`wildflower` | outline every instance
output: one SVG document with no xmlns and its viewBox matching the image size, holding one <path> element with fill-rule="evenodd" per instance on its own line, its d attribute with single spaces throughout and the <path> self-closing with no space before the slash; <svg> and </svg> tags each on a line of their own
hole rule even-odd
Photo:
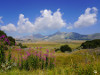
<svg viewBox="0 0 100 75">
<path fill-rule="evenodd" d="M 92 71 L 96 74 L 97 72 L 97 70 Z"/>
<path fill-rule="evenodd" d="M 30 56 L 31 55 L 27 50 L 26 54 L 27 52 L 27 56 Z"/>
<path fill-rule="evenodd" d="M 52 52 L 55 54 L 55 51 Z"/>
<path fill-rule="evenodd" d="M 19 51 L 22 49 L 20 48 L 19 49 L 15 49 Z"/>
<path fill-rule="evenodd" d="M 15 47 L 17 45 L 15 42 Z"/>
<path fill-rule="evenodd" d="M 50 53 L 50 57 L 52 57 L 52 53 Z"/>
<path fill-rule="evenodd" d="M 22 56 L 22 53 L 19 54 Z"/>
<path fill-rule="evenodd" d="M 38 49 L 38 47 L 35 48 Z"/>
<path fill-rule="evenodd" d="M 44 61 L 46 61 L 46 57 L 42 57 Z"/>
<path fill-rule="evenodd" d="M 28 57 L 24 55 L 23 59 L 26 60 L 27 58 Z"/>
<path fill-rule="evenodd" d="M 10 42 L 7 43 L 10 45 Z"/>
<path fill-rule="evenodd" d="M 4 41 L 8 42 L 8 38 L 5 38 Z"/>
<path fill-rule="evenodd" d="M 48 48 L 47 50 L 46 50 L 48 54 L 49 52 Z"/>
<path fill-rule="evenodd" d="M 42 47 L 39 48 L 42 49 Z"/>
<path fill-rule="evenodd" d="M 48 57 L 48 54 L 44 54 L 44 56 Z"/>
<path fill-rule="evenodd" d="M 4 38 L 5 36 L 6 35 L 2 35 L 1 38 Z"/>
<path fill-rule="evenodd" d="M 37 53 L 37 51 L 34 52 Z"/>
<path fill-rule="evenodd" d="M 19 66 L 21 66 L 21 63 L 19 63 Z"/>
<path fill-rule="evenodd" d="M 28 49 L 31 50 L 31 48 Z"/>
</svg>

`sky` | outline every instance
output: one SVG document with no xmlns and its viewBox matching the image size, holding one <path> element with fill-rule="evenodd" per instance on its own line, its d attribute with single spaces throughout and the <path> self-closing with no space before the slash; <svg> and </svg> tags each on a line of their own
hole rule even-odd
<svg viewBox="0 0 100 75">
<path fill-rule="evenodd" d="M 47 35 L 52 34 L 58 31 L 65 32 L 76 32 L 82 34 L 87 34 L 100 33 L 100 12 L 99 14 L 100 6 L 100 0 L 0 0 L 0 30 L 2 30 L 7 33 L 7 35 L 16 37 L 20 36 L 24 36 L 29 35 L 40 33 L 44 35 Z"/>
</svg>

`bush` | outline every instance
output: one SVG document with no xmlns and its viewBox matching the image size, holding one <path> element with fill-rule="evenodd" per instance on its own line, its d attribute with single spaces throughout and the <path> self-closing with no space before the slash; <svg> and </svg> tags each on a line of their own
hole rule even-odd
<svg viewBox="0 0 100 75">
<path fill-rule="evenodd" d="M 21 46 L 21 48 L 27 48 L 27 46 Z"/>
<path fill-rule="evenodd" d="M 67 51 L 71 52 L 72 50 L 68 45 L 64 45 L 60 47 L 61 52 L 63 52 Z"/>
<path fill-rule="evenodd" d="M 4 34 L 4 32 L 0 30 L 0 36 L 4 35 L 7 36 L 5 32 Z"/>
<path fill-rule="evenodd" d="M 20 43 L 16 46 L 18 46 L 22 47 L 22 43 Z"/>
<path fill-rule="evenodd" d="M 81 47 L 84 49 L 93 49 L 99 47 L 100 47 L 100 39 L 94 39 L 96 40 L 87 41 L 81 44 Z"/>
<path fill-rule="evenodd" d="M 57 50 L 55 47 L 55 52 L 59 51 L 61 49 L 57 48 Z"/>
<path fill-rule="evenodd" d="M 8 38 L 10 42 L 10 46 L 15 45 L 15 39 L 13 37 L 9 36 Z"/>
<path fill-rule="evenodd" d="M 27 46 L 23 46 L 22 43 L 19 43 L 18 46 L 20 46 L 22 48 L 27 48 Z"/>
<path fill-rule="evenodd" d="M 4 32 L 0 30 L 0 41 L 4 41 L 5 42 L 4 45 L 11 45 L 9 46 L 15 45 L 15 39 L 13 37 L 5 35 L 7 34 L 5 33 Z"/>
</svg>

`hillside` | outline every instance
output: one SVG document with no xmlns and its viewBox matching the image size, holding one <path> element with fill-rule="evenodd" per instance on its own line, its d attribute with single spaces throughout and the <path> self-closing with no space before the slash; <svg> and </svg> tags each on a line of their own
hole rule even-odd
<svg viewBox="0 0 100 75">
<path fill-rule="evenodd" d="M 100 33 L 98 33 L 86 35 L 81 34 L 73 32 L 68 32 L 70 33 L 64 32 L 57 32 L 55 33 L 47 36 L 45 35 L 39 34 L 35 34 L 28 36 L 24 36 L 19 39 L 25 39 L 23 40 L 29 39 L 35 41 L 39 41 L 37 40 L 42 41 L 44 40 L 45 41 L 62 41 L 60 40 L 64 41 L 69 39 L 72 40 L 87 40 L 100 39 Z"/>
</svg>

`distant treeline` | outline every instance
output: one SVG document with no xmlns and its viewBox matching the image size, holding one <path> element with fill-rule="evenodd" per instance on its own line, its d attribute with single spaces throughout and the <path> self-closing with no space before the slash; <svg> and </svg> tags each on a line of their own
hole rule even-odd
<svg viewBox="0 0 100 75">
<path fill-rule="evenodd" d="M 96 40 L 87 41 L 81 44 L 81 47 L 84 49 L 91 49 L 95 48 L 100 47 L 100 39 L 94 39 Z"/>
</svg>

